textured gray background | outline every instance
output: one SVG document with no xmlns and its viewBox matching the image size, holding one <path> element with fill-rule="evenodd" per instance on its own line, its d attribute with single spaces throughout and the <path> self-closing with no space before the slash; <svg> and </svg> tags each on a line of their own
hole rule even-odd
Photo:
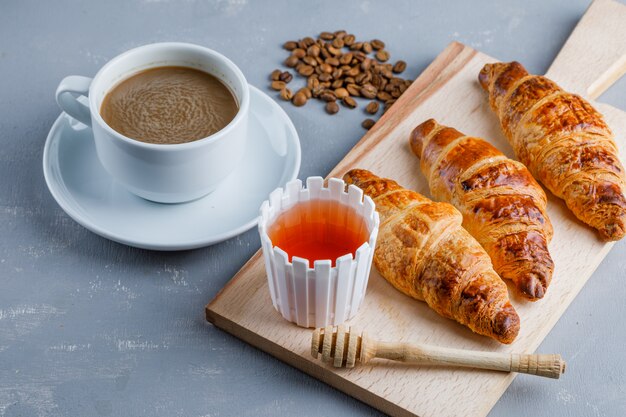
<svg viewBox="0 0 626 417">
<path fill-rule="evenodd" d="M 241 67 L 251 84 L 266 89 L 268 73 L 285 58 L 282 41 L 344 27 L 363 39 L 380 38 L 386 41 L 393 58 L 408 62 L 408 77 L 413 78 L 452 40 L 459 40 L 503 60 L 520 59 L 533 73 L 545 71 L 588 4 L 588 0 L 564 1 L 485 2 L 401 1 L 318 2 L 223 0 L 120 0 L 105 2 L 3 0 L 0 4 L 0 416 L 248 416 L 297 415 L 303 416 L 380 415 L 377 411 L 317 381 L 205 323 L 202 308 L 260 246 L 255 230 L 211 248 L 179 253 L 160 253 L 134 249 L 105 240 L 83 229 L 64 214 L 47 191 L 40 166 L 46 133 L 59 113 L 52 96 L 59 80 L 67 74 L 91 75 L 110 58 L 127 49 L 150 42 L 172 40 L 193 42 L 222 51 Z M 626 241 L 618 243 L 541 346 L 540 351 L 562 353 L 569 363 L 568 373 L 558 381 L 519 376 L 492 411 L 491 416 L 626 416 L 625 308 Z M 361 137 L 362 111 L 344 111 L 332 118 L 325 115 L 319 102 L 302 109 L 283 104 L 301 135 L 303 159 L 300 177 L 327 173 Z M 626 110 L 626 80 L 622 80 L 600 99 Z"/>
</svg>

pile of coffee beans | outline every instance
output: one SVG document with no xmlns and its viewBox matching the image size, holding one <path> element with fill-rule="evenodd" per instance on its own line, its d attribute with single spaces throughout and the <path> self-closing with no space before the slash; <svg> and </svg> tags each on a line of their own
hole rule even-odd
<svg viewBox="0 0 626 417">
<path fill-rule="evenodd" d="M 303 106 L 311 99 L 317 99 L 325 102 L 326 113 L 333 115 L 339 112 L 341 103 L 345 108 L 353 109 L 358 107 L 354 97 L 372 100 L 365 106 L 365 112 L 370 115 L 376 115 L 381 107 L 383 113 L 388 110 L 402 93 L 408 88 L 412 81 L 398 77 L 406 68 L 406 63 L 400 60 L 393 64 L 389 63 L 390 56 L 383 41 L 376 39 L 364 42 L 357 41 L 355 36 L 343 30 L 332 32 L 321 32 L 317 39 L 306 37 L 297 41 L 288 41 L 283 46 L 290 54 L 283 64 L 294 70 L 296 74 L 306 78 L 306 85 L 294 92 L 287 86 L 293 78 L 293 74 L 289 71 L 274 70 L 271 74 L 271 88 L 279 92 L 280 97 L 298 107 Z M 361 125 L 366 129 L 370 129 L 376 122 L 369 117 Z"/>
</svg>

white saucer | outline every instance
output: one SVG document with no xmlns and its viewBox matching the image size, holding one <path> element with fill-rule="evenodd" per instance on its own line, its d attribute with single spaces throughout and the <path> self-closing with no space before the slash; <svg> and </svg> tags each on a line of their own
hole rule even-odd
<svg viewBox="0 0 626 417">
<path fill-rule="evenodd" d="M 62 113 L 49 132 L 44 149 L 43 164 L 45 180 L 52 195 L 64 211 L 77 222 L 93 232 L 109 239 L 135 247 L 159 250 L 183 250 L 211 245 L 242 233 L 256 224 L 260 206 L 273 190 L 296 178 L 300 167 L 301 151 L 297 132 L 289 118 L 277 103 L 255 87 L 250 86 L 251 98 L 248 145 L 242 161 L 233 173 L 211 194 L 193 202 L 181 204 L 161 204 L 147 201 L 128 192 L 110 177 L 98 161 L 90 128 Z"/>
</svg>

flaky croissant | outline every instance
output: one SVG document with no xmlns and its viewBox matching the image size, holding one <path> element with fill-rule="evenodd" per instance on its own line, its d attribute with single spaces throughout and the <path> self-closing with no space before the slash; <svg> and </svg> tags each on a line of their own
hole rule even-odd
<svg viewBox="0 0 626 417">
<path fill-rule="evenodd" d="M 542 298 L 550 282 L 554 266 L 547 247 L 554 231 L 546 213 L 547 198 L 543 190 L 523 164 L 508 158 L 501 152 L 483 139 L 467 136 L 453 128 L 440 125 L 433 119 L 429 119 L 415 128 L 409 140 L 412 151 L 420 160 L 421 169 L 427 180 L 433 197 L 453 204 L 463 214 L 463 226 L 480 243 L 490 256 L 496 272 L 504 279 L 510 279 L 523 296 L 533 301 Z"/>
<path fill-rule="evenodd" d="M 493 269 L 489 257 L 477 241 L 461 226 L 462 216 L 451 204 L 440 202 L 434 202 L 416 192 L 405 189 L 392 180 L 380 178 L 365 170 L 353 169 L 344 176 L 344 181 L 359 187 L 374 200 L 381 219 L 378 239 L 374 256 L 374 264 L 383 277 L 404 294 L 425 302 L 438 313 L 467 326 L 474 332 L 491 337 L 503 343 L 511 343 L 518 334 L 520 323 L 519 317 L 509 300 L 506 286 Z"/>
<path fill-rule="evenodd" d="M 610 130 L 600 114 L 585 100 L 579 96 L 565 92 L 557 84 L 542 76 L 529 75 L 523 66 L 517 62 L 486 64 L 479 74 L 479 83 L 489 94 L 490 105 L 499 118 L 503 129 L 517 156 L 550 191 L 564 200 L 568 207 L 580 220 L 597 229 L 604 240 L 620 240 L 626 233 L 626 206 L 624 169 L 618 157 L 618 150 Z"/>
</svg>

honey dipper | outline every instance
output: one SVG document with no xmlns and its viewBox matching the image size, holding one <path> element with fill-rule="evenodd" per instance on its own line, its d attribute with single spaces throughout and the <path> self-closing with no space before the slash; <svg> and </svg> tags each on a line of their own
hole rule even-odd
<svg viewBox="0 0 626 417">
<path fill-rule="evenodd" d="M 524 373 L 558 379 L 565 370 L 566 364 L 558 354 L 516 354 L 463 350 L 416 344 L 383 342 L 369 338 L 364 331 L 360 336 L 354 329 L 340 325 L 336 327 L 329 326 L 315 330 L 312 335 L 311 350 L 312 357 L 317 358 L 321 353 L 323 361 L 330 362 L 336 367 L 352 368 L 358 362 L 364 364 L 373 358 L 381 358 L 408 363 L 424 365 L 445 365 Z"/>
</svg>

